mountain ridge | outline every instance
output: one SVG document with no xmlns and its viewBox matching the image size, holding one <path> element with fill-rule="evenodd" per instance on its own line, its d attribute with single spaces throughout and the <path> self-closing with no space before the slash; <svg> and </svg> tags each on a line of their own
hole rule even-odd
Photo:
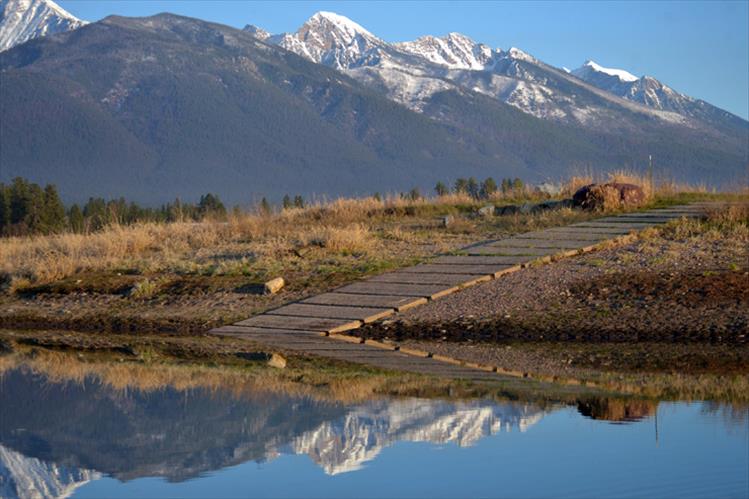
<svg viewBox="0 0 749 499">
<path fill-rule="evenodd" d="M 7 126 L 0 128 L 0 182 L 21 175 L 39 183 L 55 182 L 66 200 L 83 201 L 90 196 L 123 196 L 148 204 L 192 198 L 211 190 L 231 204 L 253 204 L 265 196 L 275 200 L 288 193 L 309 196 L 364 195 L 417 188 L 428 192 L 437 180 L 449 182 L 458 177 L 520 177 L 529 182 L 556 181 L 582 170 L 643 169 L 652 154 L 662 176 L 721 185 L 742 178 L 748 156 L 745 129 L 728 124 L 723 130 L 671 112 L 654 110 L 609 93 L 517 49 L 489 52 L 471 40 L 451 35 L 464 57 L 491 56 L 490 70 L 452 69 L 399 49 L 348 25 L 326 39 L 312 29 L 331 20 L 323 15 L 294 38 L 301 43 L 311 39 L 322 64 L 278 45 L 270 34 L 254 26 L 244 30 L 166 13 L 144 18 L 113 16 L 65 33 L 35 39 L 0 53 L 0 111 Z"/>
<path fill-rule="evenodd" d="M 89 23 L 75 17 L 51 0 L 0 0 L 0 51 L 6 50 L 34 38 L 74 30 Z"/>
</svg>

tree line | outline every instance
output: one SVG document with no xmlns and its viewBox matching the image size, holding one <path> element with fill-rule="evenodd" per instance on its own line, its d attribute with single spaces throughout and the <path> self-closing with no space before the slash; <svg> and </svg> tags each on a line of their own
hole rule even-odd
<svg viewBox="0 0 749 499">
<path fill-rule="evenodd" d="M 19 177 L 12 180 L 10 184 L 0 183 L 0 236 L 19 236 L 65 232 L 74 232 L 79 233 L 95 231 L 109 225 L 129 225 L 145 222 L 157 222 L 198 221 L 207 219 L 226 220 L 228 211 L 218 195 L 209 193 L 201 196 L 197 203 L 185 203 L 178 199 L 157 207 L 145 207 L 133 202 L 129 202 L 123 197 L 107 200 L 101 197 L 92 197 L 84 204 L 73 204 L 66 208 L 59 195 L 56 186 L 52 184 L 40 185 Z M 292 196 L 286 195 L 282 201 L 282 209 L 303 208 L 306 203 L 301 195 Z M 271 214 L 275 208 L 264 196 L 255 209 L 262 214 Z M 239 207 L 235 207 L 234 212 L 240 212 Z"/>
<path fill-rule="evenodd" d="M 73 204 L 66 209 L 54 184 L 48 184 L 44 187 L 19 177 L 12 180 L 10 184 L 0 183 L 0 236 L 18 236 L 56 233 L 68 231 L 75 232 L 95 231 L 112 224 L 128 225 L 143 222 L 197 221 L 207 218 L 226 219 L 227 209 L 216 194 L 206 194 L 201 196 L 199 202 L 195 204 L 181 202 L 179 199 L 156 208 L 141 206 L 133 202 L 128 202 L 123 198 L 107 200 L 100 197 L 92 197 L 83 205 Z"/>
<path fill-rule="evenodd" d="M 523 181 L 519 178 L 503 178 L 499 186 L 493 177 L 489 177 L 480 182 L 474 177 L 468 178 L 457 178 L 453 184 L 452 190 L 443 182 L 437 182 L 434 189 L 437 196 L 444 196 L 450 194 L 450 192 L 457 194 L 466 194 L 476 199 L 487 199 L 499 191 L 504 195 L 509 195 L 521 193 L 525 187 Z"/>
</svg>

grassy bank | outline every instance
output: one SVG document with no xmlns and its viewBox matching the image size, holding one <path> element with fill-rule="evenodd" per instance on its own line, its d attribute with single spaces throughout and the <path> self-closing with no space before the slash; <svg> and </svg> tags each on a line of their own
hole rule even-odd
<svg viewBox="0 0 749 499">
<path fill-rule="evenodd" d="M 195 333 L 371 275 L 421 261 L 437 253 L 454 250 L 471 242 L 580 221 L 601 215 L 568 209 L 538 213 L 484 218 L 475 215 L 481 206 L 537 202 L 546 198 L 541 194 L 524 191 L 511 197 L 495 193 L 490 199 L 478 200 L 465 194 L 450 194 L 433 198 L 408 199 L 404 197 L 345 199 L 271 213 L 232 213 L 226 221 L 206 220 L 200 222 L 150 223 L 127 226 L 114 225 L 95 232 L 0 239 L 0 274 L 2 281 L 0 300 L 0 326 L 19 328 L 56 328 L 118 332 L 153 331 Z M 648 205 L 667 205 L 694 199 L 727 198 L 698 192 L 679 192 L 671 186 L 657 191 L 649 189 Z M 288 284 L 277 296 L 262 295 L 262 282 L 282 276 Z M 578 185 L 591 179 L 571 180 L 567 195 Z M 452 223 L 444 228 L 438 217 L 452 215 Z"/>
</svg>

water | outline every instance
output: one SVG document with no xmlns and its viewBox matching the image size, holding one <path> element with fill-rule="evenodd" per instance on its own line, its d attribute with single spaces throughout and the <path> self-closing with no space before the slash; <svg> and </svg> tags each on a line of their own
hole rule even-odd
<svg viewBox="0 0 749 499">
<path fill-rule="evenodd" d="M 265 392 L 236 395 L 220 390 L 162 388 L 149 391 L 117 391 L 88 377 L 84 382 L 54 382 L 26 369 L 12 369 L 0 377 L 0 497 L 14 497 L 280 497 L 749 497 L 749 415 L 746 408 L 703 403 L 661 403 L 590 399 L 571 404 L 407 399 L 387 399 L 351 404 Z"/>
</svg>

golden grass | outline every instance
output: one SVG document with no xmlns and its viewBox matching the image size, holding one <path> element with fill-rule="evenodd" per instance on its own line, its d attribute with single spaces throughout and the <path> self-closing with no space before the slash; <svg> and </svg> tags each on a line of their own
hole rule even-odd
<svg viewBox="0 0 749 499">
<path fill-rule="evenodd" d="M 344 199 L 316 203 L 304 208 L 287 209 L 277 213 L 234 213 L 224 222 L 206 220 L 202 222 L 146 223 L 128 226 L 111 225 L 98 232 L 80 234 L 68 233 L 45 236 L 3 238 L 0 242 L 0 274 L 15 287 L 52 282 L 81 272 L 103 270 L 119 270 L 144 274 L 168 271 L 180 273 L 246 273 L 249 267 L 272 267 L 311 248 L 322 249 L 323 256 L 348 255 L 377 258 L 392 256 L 397 249 L 390 243 L 395 240 L 404 246 L 427 237 L 416 228 L 403 227 L 402 221 L 417 218 L 426 219 L 440 213 L 452 213 L 478 205 L 477 201 L 464 194 L 452 194 L 432 199 L 405 200 L 399 197 Z"/>
<path fill-rule="evenodd" d="M 0 282 L 12 290 L 57 281 L 80 273 L 101 271 L 135 273 L 150 278 L 159 273 L 208 275 L 253 275 L 263 277 L 289 269 L 310 272 L 322 265 L 341 265 L 341 259 L 348 258 L 348 264 L 356 266 L 365 259 L 379 267 L 384 262 L 412 260 L 450 249 L 475 239 L 494 237 L 511 232 L 563 224 L 588 216 L 568 210 L 484 220 L 472 219 L 468 214 L 478 206 L 512 200 L 516 202 L 532 200 L 534 195 L 527 190 L 507 196 L 497 192 L 490 200 L 476 200 L 465 194 L 450 194 L 438 197 L 409 200 L 393 195 L 378 199 L 374 197 L 321 201 L 302 208 L 287 209 L 276 213 L 233 213 L 225 223 L 217 221 L 161 223 L 146 223 L 128 226 L 113 225 L 93 233 L 6 238 L 0 239 Z M 645 185 L 651 195 L 659 193 L 643 176 L 622 171 L 611 173 L 610 179 Z M 448 229 L 438 230 L 435 216 L 453 214 L 454 221 Z M 567 192 L 593 179 L 581 176 L 570 179 Z M 147 296 L 151 290 L 150 282 L 143 281 L 143 295 Z M 676 187 L 669 184 L 668 193 Z"/>
<path fill-rule="evenodd" d="M 612 171 L 595 175 L 591 173 L 585 173 L 571 176 L 564 185 L 562 192 L 567 196 L 572 196 L 579 188 L 595 183 L 606 183 L 611 182 L 631 184 L 641 187 L 647 202 L 657 197 L 669 197 L 684 193 L 697 193 L 706 194 L 708 190 L 705 184 L 690 184 L 677 181 L 671 178 L 660 178 L 641 172 L 623 169 Z"/>
</svg>

